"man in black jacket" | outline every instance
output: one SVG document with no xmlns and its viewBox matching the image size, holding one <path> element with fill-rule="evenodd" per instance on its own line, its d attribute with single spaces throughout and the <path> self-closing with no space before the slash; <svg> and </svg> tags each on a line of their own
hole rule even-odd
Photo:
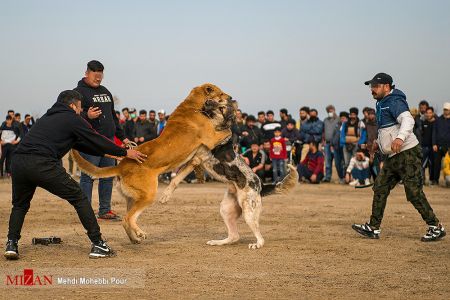
<svg viewBox="0 0 450 300">
<path fill-rule="evenodd" d="M 450 102 L 446 102 L 448 103 L 444 103 L 443 110 L 443 114 L 435 121 L 432 134 L 432 140 L 434 155 L 434 172 L 435 184 L 439 183 L 440 174 L 441 172 L 442 160 L 445 156 L 450 146 Z"/>
<path fill-rule="evenodd" d="M 117 156 L 125 156 L 135 160 L 140 163 L 145 159 L 145 155 L 135 150 L 127 150 L 117 146 L 112 142 L 99 134 L 80 116 L 82 95 L 78 92 L 69 90 L 61 93 L 58 97 L 57 101 L 33 127 L 17 148 L 12 163 L 12 208 L 9 223 L 8 239 L 4 256 L 8 259 L 19 259 L 18 242 L 25 217 L 36 188 L 40 187 L 68 201 L 76 210 L 80 220 L 92 243 L 92 247 L 89 258 L 97 258 L 113 256 L 114 252 L 102 238 L 100 229 L 91 206 L 86 196 L 82 192 L 79 185 L 68 174 L 61 164 L 61 158 L 72 148 L 94 155 L 102 155 L 107 154 Z"/>
<path fill-rule="evenodd" d="M 104 66 L 98 61 L 93 60 L 88 63 L 84 78 L 78 82 L 78 86 L 74 89 L 83 95 L 82 104 L 83 111 L 81 115 L 89 122 L 96 131 L 113 142 L 115 136 L 126 144 L 129 142 L 120 126 L 115 112 L 113 99 L 112 95 L 107 88 L 101 85 L 103 74 Z M 111 199 L 113 183 L 113 178 L 103 178 L 99 180 L 98 190 L 99 198 L 99 207 L 98 216 L 100 219 L 117 220 L 121 219 L 111 209 Z M 98 167 L 107 167 L 115 165 L 115 160 L 108 157 L 97 156 L 84 153 L 80 153 L 84 158 L 93 164 Z M 87 196 L 91 203 L 92 197 L 93 179 L 88 175 L 82 172 L 80 179 L 80 185 L 82 190 Z"/>
</svg>

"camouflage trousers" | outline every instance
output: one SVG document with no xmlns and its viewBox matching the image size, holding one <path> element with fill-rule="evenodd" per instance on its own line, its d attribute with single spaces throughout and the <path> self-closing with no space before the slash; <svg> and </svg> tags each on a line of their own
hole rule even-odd
<svg viewBox="0 0 450 300">
<path fill-rule="evenodd" d="M 372 206 L 372 214 L 370 218 L 370 226 L 376 229 L 380 227 L 386 205 L 387 199 L 392 189 L 396 186 L 399 181 L 403 181 L 405 191 L 407 200 L 411 203 L 421 215 L 424 221 L 429 225 L 437 226 L 439 222 L 432 209 L 423 191 L 423 178 L 421 166 L 422 158 L 422 152 L 419 146 L 406 150 L 386 159 L 379 175 L 375 180 L 373 188 L 374 194 Z"/>
</svg>

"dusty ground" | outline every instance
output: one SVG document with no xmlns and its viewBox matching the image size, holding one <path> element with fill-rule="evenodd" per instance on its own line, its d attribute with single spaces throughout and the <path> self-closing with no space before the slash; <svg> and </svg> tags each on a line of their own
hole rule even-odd
<svg viewBox="0 0 450 300">
<path fill-rule="evenodd" d="M 84 268 L 93 271 L 114 267 L 114 275 L 127 276 L 127 268 L 144 270 L 145 279 L 143 288 L 38 288 L 33 289 L 0 287 L 0 298 L 48 298 L 61 299 L 84 298 L 95 299 L 117 297 L 124 299 L 225 298 L 255 299 L 260 298 L 349 298 L 360 299 L 387 298 L 450 299 L 450 235 L 440 242 L 426 244 L 419 241 L 426 228 L 419 215 L 405 199 L 402 187 L 398 186 L 392 193 L 387 206 L 380 240 L 369 240 L 359 237 L 350 227 L 351 223 L 366 221 L 370 213 L 371 189 L 354 189 L 336 184 L 298 185 L 291 196 L 272 196 L 264 199 L 261 226 L 267 244 L 260 250 L 248 250 L 246 245 L 254 239 L 244 221 L 240 222 L 241 241 L 237 245 L 218 247 L 205 245 L 206 240 L 225 237 L 225 229 L 218 210 L 220 201 L 225 189 L 224 184 L 212 183 L 203 185 L 183 184 L 176 190 L 174 200 L 165 205 L 156 203 L 139 218 L 141 226 L 151 237 L 140 245 L 131 245 L 120 224 L 116 222 L 101 222 L 102 231 L 119 255 L 114 259 L 88 260 L 89 243 L 71 205 L 42 190 L 38 190 L 34 198 L 24 226 L 20 249 L 22 258 L 18 261 L 7 261 L 0 259 L 2 273 L 10 272 L 11 268 L 32 268 L 37 272 L 43 268 Z M 450 204 L 449 189 L 428 186 L 425 190 L 434 209 L 443 222 L 450 226 Z M 5 239 L 10 207 L 10 182 L 3 180 L 0 184 L 0 231 Z M 64 244 L 47 246 L 31 246 L 31 237 L 51 235 L 62 237 Z M 115 190 L 113 196 L 115 209 L 123 215 L 125 207 Z M 4 286 L 6 274 L 0 274 Z"/>
</svg>

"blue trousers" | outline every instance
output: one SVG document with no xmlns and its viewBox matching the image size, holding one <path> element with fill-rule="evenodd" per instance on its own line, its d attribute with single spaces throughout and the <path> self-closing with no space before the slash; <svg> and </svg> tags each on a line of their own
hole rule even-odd
<svg viewBox="0 0 450 300">
<path fill-rule="evenodd" d="M 111 210 L 111 199 L 113 184 L 113 177 L 108 178 L 103 178 L 99 179 L 98 189 L 99 199 L 99 209 L 98 211 L 99 215 L 105 214 Z M 111 158 L 91 155 L 83 153 L 80 153 L 81 156 L 91 163 L 98 167 L 107 167 L 115 165 L 115 160 Z M 84 173 L 81 173 L 80 182 L 80 186 L 82 191 L 88 199 L 90 204 L 92 201 L 92 197 L 93 179 L 88 175 Z"/>
<path fill-rule="evenodd" d="M 278 182 L 282 180 L 285 176 L 285 160 L 283 159 L 272 159 L 273 177 L 274 182 Z"/>
<path fill-rule="evenodd" d="M 351 173 L 353 178 L 359 180 L 361 183 L 365 181 L 364 180 L 369 178 L 370 174 L 370 172 L 369 168 L 363 169 L 361 170 L 357 168 L 353 168 Z"/>
<path fill-rule="evenodd" d="M 300 164 L 297 165 L 297 171 L 299 175 L 299 179 L 303 178 L 302 177 L 308 180 L 310 180 L 310 179 L 313 174 L 314 173 L 310 170 L 304 165 L 300 163 Z M 324 176 L 322 172 L 317 175 L 317 179 L 315 183 L 320 183 Z"/>
<path fill-rule="evenodd" d="M 332 176 L 332 166 L 334 155 L 334 151 L 331 150 L 331 144 L 327 142 L 324 147 L 325 157 L 325 179 L 330 180 Z"/>
<path fill-rule="evenodd" d="M 337 147 L 339 148 L 334 148 L 334 157 L 335 165 L 337 172 L 338 176 L 340 179 L 344 179 L 345 175 L 344 168 L 344 160 L 343 151 L 342 147 Z"/>
</svg>

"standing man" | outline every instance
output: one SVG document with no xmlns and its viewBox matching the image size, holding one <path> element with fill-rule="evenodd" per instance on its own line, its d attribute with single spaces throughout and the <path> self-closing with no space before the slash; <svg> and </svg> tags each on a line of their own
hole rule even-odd
<svg viewBox="0 0 450 300">
<path fill-rule="evenodd" d="M 325 155 L 325 170 L 326 170 L 324 179 L 322 180 L 325 182 L 330 182 L 332 175 L 332 168 L 334 155 L 332 143 L 333 135 L 339 121 L 340 120 L 335 111 L 335 107 L 332 105 L 327 105 L 326 109 L 328 117 L 323 120 L 324 126 L 324 142 L 323 140 Z"/>
<path fill-rule="evenodd" d="M 119 124 L 115 111 L 112 95 L 107 88 L 101 85 L 104 67 L 99 61 L 93 60 L 88 63 L 84 78 L 79 81 L 77 86 L 74 90 L 78 91 L 83 97 L 82 102 L 82 106 L 83 110 L 82 115 L 91 125 L 96 131 L 110 140 L 114 142 L 114 135 L 125 144 L 129 142 Z M 99 179 L 98 191 L 99 197 L 99 205 L 98 218 L 109 220 L 120 220 L 120 218 L 115 212 L 111 210 L 111 199 L 113 183 L 113 177 Z M 115 160 L 109 157 L 97 156 L 84 153 L 80 153 L 84 158 L 93 164 L 98 167 L 107 167 L 115 165 Z M 89 175 L 82 173 L 80 179 L 81 190 L 85 193 L 90 203 L 92 200 L 92 194 L 93 180 Z"/>
<path fill-rule="evenodd" d="M 372 207 L 372 214 L 368 223 L 362 224 L 353 224 L 352 228 L 360 234 L 373 239 L 379 238 L 381 224 L 388 196 L 391 190 L 396 186 L 399 181 L 403 181 L 406 197 L 421 215 L 423 219 L 429 227 L 426 234 L 420 239 L 424 242 L 439 240 L 447 234 L 434 213 L 423 191 L 423 180 L 421 164 L 422 154 L 417 137 L 413 134 L 414 120 L 409 110 L 405 94 L 394 87 L 391 75 L 383 73 L 377 73 L 372 80 L 366 81 L 364 85 L 369 85 L 373 96 L 377 101 L 378 144 L 374 147 L 379 147 L 382 153 L 388 156 L 379 175 L 376 179 L 373 188 L 374 193 Z"/>
<path fill-rule="evenodd" d="M 450 102 L 446 102 L 448 103 L 444 103 L 443 109 L 443 113 L 435 122 L 432 135 L 432 140 L 434 155 L 434 171 L 435 183 L 438 184 L 440 177 L 442 162 L 442 160 L 445 156 L 447 152 L 450 147 Z"/>
<path fill-rule="evenodd" d="M 166 120 L 166 115 L 164 110 L 162 109 L 161 108 L 158 112 L 158 117 L 159 121 L 157 127 L 157 136 L 161 135 L 162 131 L 163 131 L 167 121 Z"/>
<path fill-rule="evenodd" d="M 117 156 L 125 156 L 135 160 L 140 163 L 145 159 L 146 155 L 134 150 L 125 150 L 99 134 L 80 116 L 82 95 L 76 91 L 70 90 L 61 92 L 56 102 L 34 126 L 19 145 L 12 162 L 12 208 L 9 223 L 8 239 L 4 256 L 8 259 L 19 259 L 18 242 L 26 214 L 30 207 L 30 203 L 37 187 L 41 187 L 49 192 L 66 200 L 74 207 L 83 226 L 87 232 L 88 236 L 92 243 L 92 247 L 89 258 L 99 258 L 113 256 L 114 252 L 102 238 L 99 226 L 87 197 L 81 190 L 79 185 L 68 175 L 61 164 L 61 160 L 71 148 L 98 156 L 106 154 Z"/>
</svg>

